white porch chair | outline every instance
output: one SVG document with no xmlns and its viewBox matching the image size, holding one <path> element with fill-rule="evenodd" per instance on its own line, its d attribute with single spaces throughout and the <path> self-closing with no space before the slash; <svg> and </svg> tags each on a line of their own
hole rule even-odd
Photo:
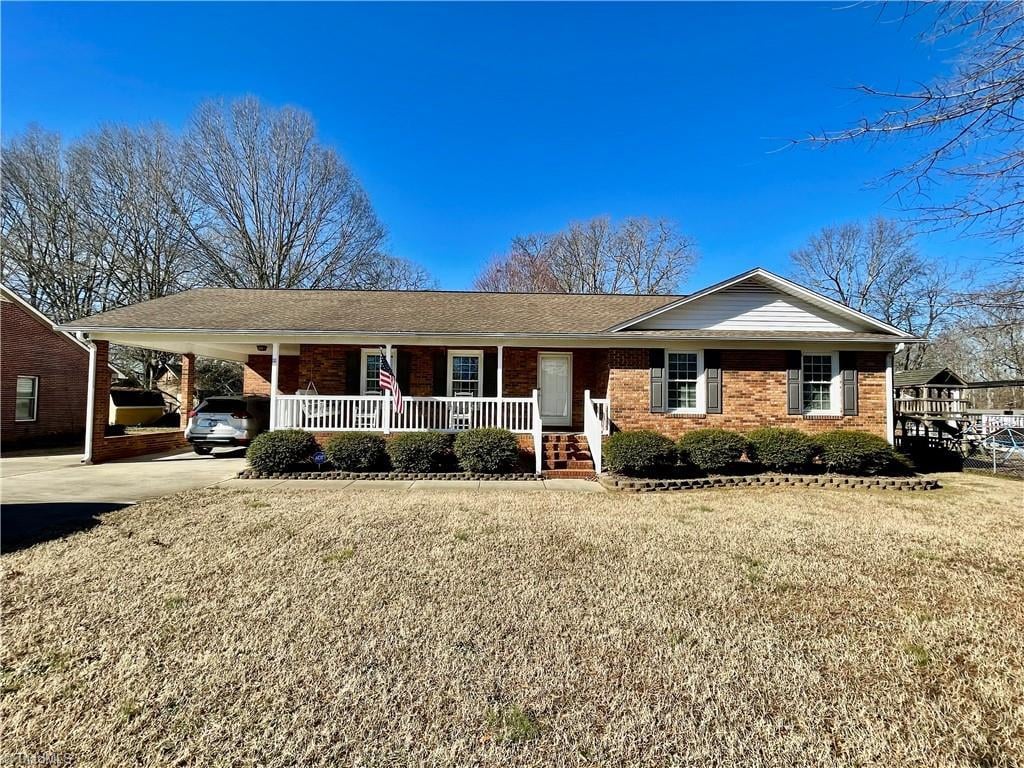
<svg viewBox="0 0 1024 768">
<path fill-rule="evenodd" d="M 470 393 L 456 393 L 453 397 L 460 398 L 466 398 L 464 402 L 455 401 L 450 404 L 449 413 L 449 429 L 453 431 L 458 431 L 473 428 L 474 416 L 476 409 L 476 403 L 473 402 L 473 395 Z"/>
</svg>

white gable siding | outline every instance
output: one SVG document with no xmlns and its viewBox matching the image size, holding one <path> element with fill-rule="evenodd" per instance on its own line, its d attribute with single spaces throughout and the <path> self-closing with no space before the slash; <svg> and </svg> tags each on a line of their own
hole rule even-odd
<svg viewBox="0 0 1024 768">
<path fill-rule="evenodd" d="M 637 329 L 662 330 L 687 330 L 691 329 L 714 330 L 787 331 L 855 331 L 870 330 L 867 326 L 766 286 L 753 283 L 741 283 L 714 293 L 672 310 L 667 311 L 632 326 Z"/>
</svg>

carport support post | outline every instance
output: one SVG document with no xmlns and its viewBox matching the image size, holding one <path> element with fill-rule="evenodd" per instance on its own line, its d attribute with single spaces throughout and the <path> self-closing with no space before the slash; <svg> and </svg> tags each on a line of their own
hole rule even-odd
<svg viewBox="0 0 1024 768">
<path fill-rule="evenodd" d="M 195 355 L 191 353 L 181 354 L 180 398 L 179 409 L 180 425 L 183 429 L 187 427 L 190 413 L 193 409 L 195 389 Z"/>
<path fill-rule="evenodd" d="M 97 363 L 97 348 L 95 343 L 87 341 L 89 357 L 88 369 L 87 410 L 85 426 L 85 442 L 82 463 L 87 464 L 92 464 L 95 404 L 96 371 Z"/>
<path fill-rule="evenodd" d="M 277 415 L 279 371 L 279 362 L 280 344 L 276 342 L 272 344 L 271 369 L 270 392 L 270 429 L 273 430 L 277 428 Z"/>
</svg>

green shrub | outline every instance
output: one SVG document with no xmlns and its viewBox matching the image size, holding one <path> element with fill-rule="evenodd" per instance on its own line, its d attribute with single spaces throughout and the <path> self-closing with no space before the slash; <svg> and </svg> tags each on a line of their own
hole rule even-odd
<svg viewBox="0 0 1024 768">
<path fill-rule="evenodd" d="M 411 432 L 396 435 L 387 441 L 387 452 L 394 470 L 402 472 L 434 472 L 448 470 L 452 463 L 452 435 L 438 432 Z"/>
<path fill-rule="evenodd" d="M 643 477 L 660 477 L 672 472 L 676 464 L 676 449 L 671 439 L 652 431 L 641 430 L 616 432 L 603 443 L 603 462 L 608 469 L 619 474 Z"/>
<path fill-rule="evenodd" d="M 885 439 L 862 431 L 844 430 L 835 430 L 821 434 L 817 439 L 821 447 L 821 460 L 828 471 L 843 474 L 906 474 L 910 469 L 909 462 L 892 448 Z"/>
<path fill-rule="evenodd" d="M 772 471 L 797 471 L 806 470 L 821 449 L 813 438 L 800 430 L 789 428 L 766 427 L 747 433 L 748 446 L 747 455 L 750 460 Z"/>
<path fill-rule="evenodd" d="M 747 445 L 746 439 L 739 433 L 723 429 L 710 428 L 694 430 L 685 434 L 679 439 L 677 446 L 680 462 L 688 463 L 706 472 L 721 472 L 741 459 Z"/>
<path fill-rule="evenodd" d="M 325 446 L 324 451 L 332 465 L 338 470 L 352 472 L 369 472 L 382 470 L 388 467 L 385 439 L 380 434 L 361 432 L 346 432 L 332 436 Z"/>
<path fill-rule="evenodd" d="M 518 468 L 519 458 L 519 446 L 515 435 L 508 430 L 493 428 L 482 428 L 459 432 L 454 443 L 454 453 L 463 471 L 494 474 L 509 473 Z"/>
<path fill-rule="evenodd" d="M 295 429 L 287 429 L 264 432 L 252 440 L 246 455 L 251 467 L 259 472 L 267 473 L 286 472 L 298 465 L 308 463 L 314 453 L 320 449 L 311 433 Z"/>
</svg>

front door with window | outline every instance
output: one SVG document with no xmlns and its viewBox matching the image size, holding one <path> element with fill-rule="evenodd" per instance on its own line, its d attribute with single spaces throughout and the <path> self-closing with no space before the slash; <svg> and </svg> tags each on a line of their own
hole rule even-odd
<svg viewBox="0 0 1024 768">
<path fill-rule="evenodd" d="M 572 405 L 571 401 L 572 381 L 572 353 L 539 352 L 538 357 L 538 383 L 541 415 L 544 425 L 567 426 L 572 425 Z"/>
</svg>

